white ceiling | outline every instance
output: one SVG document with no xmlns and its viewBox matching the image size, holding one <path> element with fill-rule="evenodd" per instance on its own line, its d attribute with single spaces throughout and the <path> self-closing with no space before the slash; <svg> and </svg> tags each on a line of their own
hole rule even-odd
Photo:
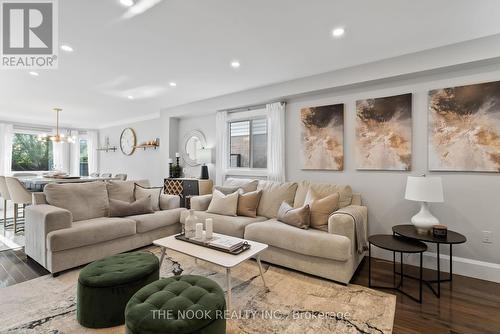
<svg viewBox="0 0 500 334">
<path fill-rule="evenodd" d="M 129 18 L 123 18 L 127 11 L 117 0 L 59 0 L 60 43 L 73 46 L 76 52 L 69 54 L 60 52 L 59 70 L 40 70 L 38 77 L 29 76 L 28 71 L 0 70 L 0 118 L 28 122 L 53 122 L 52 106 L 63 107 L 62 122 L 74 126 L 98 128 L 107 123 L 159 113 L 160 109 L 238 91 L 329 71 L 500 33 L 500 0 L 471 1 L 467 0 L 314 0 L 151 0 L 158 3 L 142 14 Z M 332 29 L 339 26 L 345 27 L 346 33 L 343 38 L 335 39 L 331 36 Z M 235 71 L 229 65 L 234 58 L 241 62 L 241 68 Z M 175 81 L 178 87 L 169 87 L 170 81 Z M 135 96 L 135 100 L 128 100 L 127 95 Z"/>
</svg>

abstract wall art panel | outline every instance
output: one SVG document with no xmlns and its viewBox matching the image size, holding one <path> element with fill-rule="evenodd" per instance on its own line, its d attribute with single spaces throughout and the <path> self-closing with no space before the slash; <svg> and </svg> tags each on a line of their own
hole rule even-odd
<svg viewBox="0 0 500 334">
<path fill-rule="evenodd" d="M 411 170 L 412 152 L 412 94 L 405 94 L 394 96 L 361 100 L 356 101 L 356 135 L 355 152 L 357 164 L 357 169 L 364 170 L 390 170 L 407 171 Z"/>
<path fill-rule="evenodd" d="M 330 170 L 334 170 L 338 171 L 343 170 L 344 162 L 343 136 L 344 128 L 344 104 L 331 105 L 305 108 L 301 109 L 302 137 L 302 149 L 303 169 Z"/>
<path fill-rule="evenodd" d="M 462 171 L 485 172 L 500 172 L 500 81 L 434 90 L 429 92 L 429 126 L 428 130 L 429 150 L 429 169 L 436 171 Z"/>
</svg>

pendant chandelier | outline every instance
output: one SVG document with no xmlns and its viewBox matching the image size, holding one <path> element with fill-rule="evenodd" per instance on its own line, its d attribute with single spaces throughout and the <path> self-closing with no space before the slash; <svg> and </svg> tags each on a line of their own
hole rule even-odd
<svg viewBox="0 0 500 334">
<path fill-rule="evenodd" d="M 53 142 L 56 143 L 74 143 L 76 139 L 75 138 L 74 136 L 67 136 L 63 133 L 59 133 L 59 113 L 63 110 L 60 108 L 55 108 L 52 110 L 56 112 L 56 131 L 55 135 L 42 134 L 38 136 L 38 140 L 41 141 L 45 141 L 48 139 Z"/>
</svg>

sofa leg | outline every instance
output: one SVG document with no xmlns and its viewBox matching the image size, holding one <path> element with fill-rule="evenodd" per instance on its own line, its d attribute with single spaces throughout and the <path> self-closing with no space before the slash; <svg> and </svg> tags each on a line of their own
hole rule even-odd
<svg viewBox="0 0 500 334">
<path fill-rule="evenodd" d="M 61 274 L 59 273 L 52 273 L 52 277 L 54 277 L 54 278 L 59 276 Z"/>
</svg>

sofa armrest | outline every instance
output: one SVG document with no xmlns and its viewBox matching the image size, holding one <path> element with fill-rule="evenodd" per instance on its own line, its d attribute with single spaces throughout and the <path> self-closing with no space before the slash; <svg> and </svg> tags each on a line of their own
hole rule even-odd
<svg viewBox="0 0 500 334">
<path fill-rule="evenodd" d="M 355 205 L 350 205 L 341 209 L 341 211 L 337 211 L 330 216 L 328 222 L 328 232 L 332 234 L 336 234 L 345 236 L 354 241 L 355 239 L 355 224 L 353 216 L 356 216 L 356 214 L 361 213 L 361 217 L 363 221 L 364 229 L 365 234 L 367 234 L 368 227 L 367 226 L 367 207 L 363 206 Z M 352 215 L 347 214 L 352 211 Z"/>
<path fill-rule="evenodd" d="M 44 231 L 45 235 L 52 231 L 71 227 L 72 221 L 72 215 L 70 211 L 57 207 L 46 204 L 42 204 L 40 205 L 34 205 L 26 207 L 26 229 L 32 228 L 36 228 L 39 226 L 43 226 Z"/>
<path fill-rule="evenodd" d="M 191 206 L 191 210 L 192 209 L 196 211 L 205 211 L 207 210 L 212 199 L 212 194 L 206 194 L 208 195 L 195 196 L 191 197 L 190 202 Z"/>
<path fill-rule="evenodd" d="M 45 204 L 33 205 L 26 207 L 25 214 L 25 250 L 26 254 L 43 266 L 47 268 L 46 251 L 47 234 L 53 231 L 71 227 L 72 223 L 72 215 L 70 211 L 57 207 Z"/>
</svg>

